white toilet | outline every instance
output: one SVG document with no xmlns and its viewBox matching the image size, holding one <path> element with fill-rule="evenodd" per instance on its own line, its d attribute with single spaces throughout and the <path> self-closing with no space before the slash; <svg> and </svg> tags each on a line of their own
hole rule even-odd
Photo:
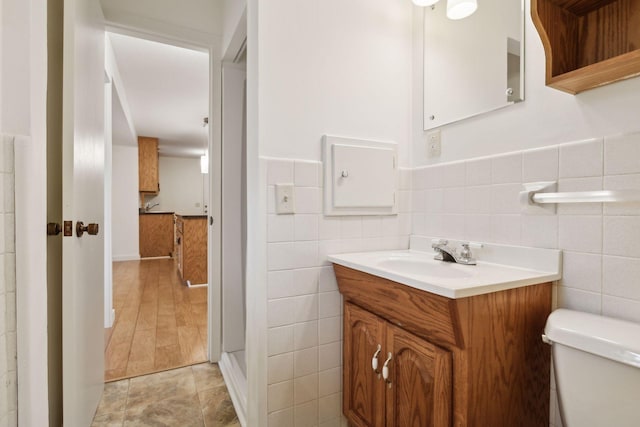
<svg viewBox="0 0 640 427">
<path fill-rule="evenodd" d="M 552 351 L 559 404 L 564 427 L 640 427 L 640 324 L 559 308 L 548 317 L 543 340 L 552 345 Z"/>
</svg>

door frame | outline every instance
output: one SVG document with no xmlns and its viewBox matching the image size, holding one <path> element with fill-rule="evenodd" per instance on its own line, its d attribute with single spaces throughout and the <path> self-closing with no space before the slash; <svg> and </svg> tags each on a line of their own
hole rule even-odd
<svg viewBox="0 0 640 427">
<path fill-rule="evenodd" d="M 105 32 L 111 32 L 203 52 L 209 54 L 209 126 L 207 127 L 209 135 L 209 200 L 208 215 L 213 218 L 213 227 L 209 221 L 208 233 L 207 264 L 208 269 L 207 318 L 208 324 L 207 351 L 208 359 L 211 363 L 220 361 L 222 343 L 221 288 L 221 242 L 222 238 L 221 221 L 221 190 L 222 186 L 221 161 L 222 152 L 221 147 L 221 82 L 220 75 L 222 67 L 222 62 L 219 56 L 218 42 L 214 40 L 208 43 L 185 36 L 181 37 L 161 30 L 152 31 L 145 28 L 144 24 L 126 23 L 114 22 L 105 18 Z"/>
</svg>

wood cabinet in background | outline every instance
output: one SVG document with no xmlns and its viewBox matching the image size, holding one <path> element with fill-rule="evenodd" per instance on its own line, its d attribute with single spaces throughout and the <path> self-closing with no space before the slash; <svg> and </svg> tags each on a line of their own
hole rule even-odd
<svg viewBox="0 0 640 427">
<path fill-rule="evenodd" d="M 545 283 L 463 298 L 451 299 L 338 265 L 334 265 L 339 288 L 344 298 L 343 411 L 351 425 L 359 427 L 400 427 L 409 426 L 432 427 L 547 427 L 549 423 L 550 349 L 541 339 L 547 317 L 551 311 L 551 283 Z"/>
<path fill-rule="evenodd" d="M 138 152 L 139 174 L 139 192 L 155 194 L 159 192 L 160 188 L 159 181 L 159 166 L 158 143 L 158 138 L 146 137 L 138 137 Z"/>
<path fill-rule="evenodd" d="M 173 213 L 148 213 L 139 215 L 139 236 L 140 256 L 143 258 L 148 257 L 171 256 L 173 249 L 174 223 L 174 217 Z"/>
<path fill-rule="evenodd" d="M 197 216 L 186 216 L 176 215 L 176 254 L 178 265 L 178 273 L 183 282 L 193 285 L 206 284 L 208 280 L 207 269 L 207 217 L 199 215 Z"/>
</svg>

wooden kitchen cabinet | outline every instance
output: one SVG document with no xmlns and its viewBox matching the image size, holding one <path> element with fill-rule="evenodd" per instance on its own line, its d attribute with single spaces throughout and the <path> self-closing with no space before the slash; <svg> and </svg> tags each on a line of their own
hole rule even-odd
<svg viewBox="0 0 640 427">
<path fill-rule="evenodd" d="M 158 142 L 158 138 L 146 137 L 138 137 L 138 144 L 139 182 L 139 192 L 142 193 L 156 194 L 160 191 L 159 178 L 159 165 Z"/>
<path fill-rule="evenodd" d="M 409 426 L 442 427 L 450 425 L 451 409 L 451 354 L 435 346 L 350 303 L 345 303 L 344 367 L 344 386 L 343 403 L 346 416 L 354 426 Z M 388 368 L 388 378 L 382 377 L 385 363 Z M 372 364 L 377 358 L 377 368 Z"/>
<path fill-rule="evenodd" d="M 150 257 L 170 256 L 173 250 L 174 218 L 173 212 L 165 213 L 149 213 L 139 214 L 139 244 L 140 254 L 141 258 Z"/>
<path fill-rule="evenodd" d="M 206 284 L 208 282 L 207 263 L 207 217 L 202 215 L 188 216 L 176 215 L 176 253 L 178 264 L 178 273 L 182 281 L 190 285 Z"/>
<path fill-rule="evenodd" d="M 551 283 L 545 283 L 458 299 L 447 298 L 339 265 L 334 265 L 338 286 L 344 298 L 343 412 L 353 427 L 403 427 L 407 426 L 450 427 L 547 427 L 549 418 L 550 350 L 540 339 L 547 317 L 551 311 Z M 378 377 L 390 353 L 388 380 Z M 372 361 L 379 343 L 381 348 L 378 358 L 378 372 L 374 372 Z"/>
</svg>

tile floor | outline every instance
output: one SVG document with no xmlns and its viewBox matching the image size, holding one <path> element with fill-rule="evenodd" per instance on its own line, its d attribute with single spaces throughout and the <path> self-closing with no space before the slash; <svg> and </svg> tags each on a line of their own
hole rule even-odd
<svg viewBox="0 0 640 427">
<path fill-rule="evenodd" d="M 109 383 L 105 384 L 104 394 L 91 427 L 141 426 L 168 427 L 236 427 L 240 426 L 220 370 L 216 364 L 205 363 L 186 367 Z"/>
</svg>

